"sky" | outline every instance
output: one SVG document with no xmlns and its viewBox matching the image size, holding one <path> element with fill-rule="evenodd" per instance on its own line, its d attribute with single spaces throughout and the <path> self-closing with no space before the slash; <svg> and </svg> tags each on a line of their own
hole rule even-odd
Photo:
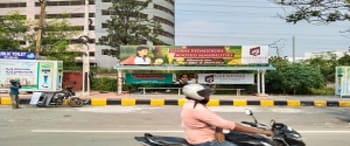
<svg viewBox="0 0 350 146">
<path fill-rule="evenodd" d="M 342 33 L 350 28 L 349 22 L 340 22 L 329 24 L 320 25 L 310 24 L 303 22 L 295 24 L 287 23 L 277 15 L 285 15 L 292 9 L 274 4 L 269 0 L 175 0 L 175 45 L 267 45 L 271 46 L 269 50 L 269 55 L 276 55 L 292 57 L 293 51 L 293 35 L 295 39 L 295 57 L 304 57 L 304 52 L 312 52 L 336 50 L 337 51 L 350 49 L 350 33 Z"/>
</svg>

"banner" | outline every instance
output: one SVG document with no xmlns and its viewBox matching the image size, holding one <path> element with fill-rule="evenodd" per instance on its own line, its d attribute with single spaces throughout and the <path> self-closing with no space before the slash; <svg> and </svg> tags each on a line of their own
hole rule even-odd
<svg viewBox="0 0 350 146">
<path fill-rule="evenodd" d="M 231 65 L 254 64 L 268 64 L 268 46 L 121 46 L 120 51 L 120 57 L 121 61 L 120 64 L 127 65 L 136 65 L 134 64 L 143 65 L 160 65 L 164 64 L 179 65 Z"/>
<path fill-rule="evenodd" d="M 19 51 L 12 51 L 4 50 L 0 50 L 0 59 L 33 59 L 31 60 L 35 59 L 35 52 L 31 52 Z"/>
<path fill-rule="evenodd" d="M 244 73 L 226 74 L 218 74 L 212 73 L 214 74 L 198 74 L 198 83 L 203 84 L 254 84 L 254 74 L 252 73 Z"/>
<path fill-rule="evenodd" d="M 173 74 L 169 73 L 158 73 L 160 74 L 154 73 L 149 73 L 145 74 L 141 73 L 125 73 L 125 82 L 128 84 L 172 84 L 173 82 Z"/>
<path fill-rule="evenodd" d="M 35 62 L 21 62 L 5 60 L 0 60 L 0 88 L 8 88 L 10 84 L 9 83 L 10 79 L 15 79 L 19 80 L 22 86 L 22 89 L 36 89 L 38 84 L 37 80 L 37 63 Z"/>
<path fill-rule="evenodd" d="M 24 60 L 0 59 L 0 89 L 9 89 L 10 84 L 9 80 L 14 79 L 19 80 L 22 86 L 20 90 L 27 91 L 54 91 L 61 90 L 62 85 L 62 81 L 63 61 L 34 60 Z"/>
</svg>

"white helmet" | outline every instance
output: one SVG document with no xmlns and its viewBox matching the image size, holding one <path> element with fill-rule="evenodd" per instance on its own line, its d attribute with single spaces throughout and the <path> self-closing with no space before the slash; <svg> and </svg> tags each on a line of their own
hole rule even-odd
<svg viewBox="0 0 350 146">
<path fill-rule="evenodd" d="M 207 86 L 199 84 L 187 84 L 189 85 L 185 85 L 182 90 L 184 94 L 187 98 L 193 99 L 199 101 L 203 100 L 206 98 L 203 96 L 207 95 L 210 95 L 214 93 L 214 90 L 211 89 Z"/>
</svg>

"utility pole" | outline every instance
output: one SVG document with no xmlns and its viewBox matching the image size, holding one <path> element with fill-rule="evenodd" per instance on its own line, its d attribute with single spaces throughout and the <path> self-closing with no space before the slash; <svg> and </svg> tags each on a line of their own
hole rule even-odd
<svg viewBox="0 0 350 146">
<path fill-rule="evenodd" d="M 292 41 L 292 48 L 293 52 L 292 50 L 293 55 L 292 53 L 293 57 L 293 64 L 295 61 L 295 37 L 293 34 Z"/>
<path fill-rule="evenodd" d="M 35 53 L 37 58 L 40 58 L 41 45 L 42 35 L 44 21 L 45 15 L 46 0 L 39 0 L 41 10 L 40 8 L 40 14 L 39 21 L 38 30 L 36 36 L 37 34 L 36 39 L 36 44 Z"/>
<path fill-rule="evenodd" d="M 83 92 L 82 90 L 83 96 L 87 95 L 88 97 L 90 94 L 90 59 L 88 41 L 89 43 L 89 0 L 85 0 L 84 18 L 84 29 L 83 36 L 81 37 L 83 41 L 85 48 L 85 52 L 82 59 L 83 67 Z M 85 89 L 87 92 L 87 94 L 85 94 Z"/>
</svg>

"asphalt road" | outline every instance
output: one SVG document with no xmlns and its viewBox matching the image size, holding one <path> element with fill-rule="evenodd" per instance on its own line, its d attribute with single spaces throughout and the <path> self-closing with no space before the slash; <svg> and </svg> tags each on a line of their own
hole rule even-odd
<svg viewBox="0 0 350 146">
<path fill-rule="evenodd" d="M 80 108 L 41 108 L 26 106 L 18 110 L 13 110 L 8 106 L 0 106 L 0 146 L 105 146 L 135 146 L 140 145 L 132 138 L 135 136 L 140 136 L 145 132 L 150 132 L 157 135 L 178 136 L 183 135 L 180 125 L 180 119 L 179 117 L 180 107 L 176 106 L 164 106 L 160 107 L 140 106 L 111 106 L 93 107 L 89 106 Z M 301 107 L 297 108 L 281 107 L 262 107 L 254 106 L 242 107 L 220 106 L 210 108 L 226 118 L 236 121 L 244 120 L 248 121 L 252 119 L 244 114 L 244 110 L 248 108 L 253 110 L 258 120 L 263 123 L 268 123 L 272 118 L 277 121 L 285 123 L 299 131 L 303 135 L 305 143 L 309 146 L 324 146 L 328 145 L 337 146 L 345 146 L 350 144 L 350 108 L 328 107 Z"/>
</svg>

